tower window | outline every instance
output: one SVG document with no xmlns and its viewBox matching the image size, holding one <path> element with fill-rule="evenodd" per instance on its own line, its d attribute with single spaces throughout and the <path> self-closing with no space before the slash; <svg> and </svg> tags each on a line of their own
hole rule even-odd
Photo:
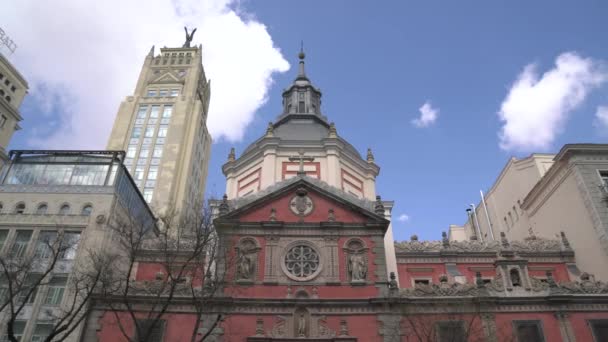
<svg viewBox="0 0 608 342">
<path fill-rule="evenodd" d="M 148 173 L 147 179 L 150 180 L 156 180 L 157 178 L 158 170 L 158 166 L 150 166 Z"/>
<path fill-rule="evenodd" d="M 179 89 L 171 89 L 170 94 L 171 97 L 175 97 L 178 96 L 179 92 Z"/>
<path fill-rule="evenodd" d="M 138 110 L 137 117 L 139 119 L 145 119 L 146 115 L 146 114 L 148 107 L 147 105 L 141 105 Z"/>
<path fill-rule="evenodd" d="M 160 126 L 159 129 L 158 133 L 158 137 L 166 137 L 168 129 L 168 126 Z"/>
<path fill-rule="evenodd" d="M 159 96 L 162 97 L 166 97 L 168 94 L 168 90 L 166 89 L 160 89 L 159 92 Z"/>
<path fill-rule="evenodd" d="M 174 108 L 170 105 L 165 105 L 163 111 L 162 117 L 165 118 L 170 118 L 172 114 L 172 109 Z"/>
<path fill-rule="evenodd" d="M 150 118 L 158 118 L 160 106 L 158 105 L 154 105 L 151 107 Z"/>
<path fill-rule="evenodd" d="M 300 101 L 299 103 L 298 110 L 299 113 L 304 113 L 305 111 L 305 105 L 304 101 Z"/>
<path fill-rule="evenodd" d="M 153 152 L 153 158 L 160 158 L 162 157 L 163 147 L 164 146 L 155 146 Z"/>
<path fill-rule="evenodd" d="M 134 127 L 132 133 L 131 138 L 137 138 L 141 137 L 141 133 L 142 129 L 141 127 Z"/>
<path fill-rule="evenodd" d="M 157 93 L 157 90 L 155 89 L 149 89 L 147 93 L 147 96 L 150 97 L 155 97 Z"/>
</svg>

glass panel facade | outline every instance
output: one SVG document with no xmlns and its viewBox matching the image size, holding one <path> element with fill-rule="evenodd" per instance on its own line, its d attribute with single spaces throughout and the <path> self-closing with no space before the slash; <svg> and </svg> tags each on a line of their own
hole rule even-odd
<svg viewBox="0 0 608 342">
<path fill-rule="evenodd" d="M 104 184 L 108 171 L 110 165 L 96 165 L 92 164 L 84 165 L 48 164 L 14 164 L 11 168 L 9 173 L 5 181 L 6 184 L 22 184 L 45 185 L 95 185 L 99 186 Z"/>
</svg>

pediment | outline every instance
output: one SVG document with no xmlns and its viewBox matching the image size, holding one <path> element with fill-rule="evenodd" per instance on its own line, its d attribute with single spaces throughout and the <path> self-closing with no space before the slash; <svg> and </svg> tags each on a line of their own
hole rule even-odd
<svg viewBox="0 0 608 342">
<path fill-rule="evenodd" d="M 161 75 L 155 79 L 151 82 L 149 82 L 153 84 L 172 83 L 183 83 L 177 76 L 170 72 L 165 72 L 165 73 Z"/>
<path fill-rule="evenodd" d="M 290 223 L 305 222 L 309 223 L 332 222 L 352 224 L 360 224 L 375 223 L 388 225 L 389 221 L 371 211 L 369 207 L 362 206 L 361 203 L 355 203 L 345 194 L 341 194 L 338 189 L 331 191 L 318 187 L 315 183 L 321 181 L 309 179 L 309 177 L 302 177 L 294 181 L 286 181 L 280 186 L 265 194 L 249 200 L 233 201 L 229 206 L 232 210 L 220 218 L 245 222 L 264 222 L 273 221 Z"/>
</svg>

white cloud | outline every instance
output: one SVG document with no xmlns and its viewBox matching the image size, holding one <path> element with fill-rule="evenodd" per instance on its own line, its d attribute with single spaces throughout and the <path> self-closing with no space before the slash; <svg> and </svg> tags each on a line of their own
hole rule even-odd
<svg viewBox="0 0 608 342">
<path fill-rule="evenodd" d="M 599 106 L 597 109 L 595 116 L 595 126 L 599 128 L 604 134 L 608 133 L 608 106 Z"/>
<path fill-rule="evenodd" d="M 433 124 L 437 119 L 439 113 L 439 109 L 432 107 L 431 103 L 427 100 L 419 109 L 420 113 L 420 117 L 412 120 L 412 124 L 417 127 L 422 128 L 427 127 Z"/>
<path fill-rule="evenodd" d="M 406 222 L 410 220 L 410 219 L 409 215 L 405 214 L 401 214 L 398 218 L 397 220 L 401 222 Z"/>
<path fill-rule="evenodd" d="M 556 58 L 555 67 L 539 76 L 535 64 L 527 65 L 517 79 L 504 100 L 498 113 L 500 120 L 504 123 L 499 133 L 500 147 L 505 150 L 530 151 L 548 149 L 557 136 L 563 131 L 565 123 L 572 112 L 583 103 L 586 97 L 591 90 L 606 81 L 608 75 L 602 65 L 597 61 L 588 58 L 584 58 L 571 51 L 560 55 Z"/>
<path fill-rule="evenodd" d="M 203 44 L 203 61 L 207 77 L 211 79 L 212 93 L 208 125 L 214 139 L 239 140 L 246 126 L 253 120 L 254 113 L 266 100 L 273 73 L 287 71 L 289 65 L 273 42 L 265 26 L 239 8 L 235 10 L 234 0 L 149 0 L 143 7 L 139 2 L 115 0 L 96 2 L 93 7 L 88 1 L 73 0 L 56 2 L 48 1 L 22 0 L 3 7 L 0 16 L 3 27 L 19 45 L 11 59 L 30 82 L 30 95 L 47 109 L 59 108 L 61 124 L 50 136 L 31 138 L 32 143 L 45 148 L 104 148 L 120 102 L 133 92 L 144 58 L 152 45 L 173 47 L 181 46 L 184 39 L 183 26 L 198 27 L 192 44 Z"/>
</svg>

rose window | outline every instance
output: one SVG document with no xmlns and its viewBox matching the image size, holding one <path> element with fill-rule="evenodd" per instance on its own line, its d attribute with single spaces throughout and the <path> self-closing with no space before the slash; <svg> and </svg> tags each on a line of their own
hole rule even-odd
<svg viewBox="0 0 608 342">
<path fill-rule="evenodd" d="M 305 280 L 315 274 L 319 270 L 320 262 L 319 255 L 312 247 L 305 245 L 296 245 L 289 250 L 285 256 L 285 267 L 287 272 L 292 276 L 300 280 Z"/>
</svg>

